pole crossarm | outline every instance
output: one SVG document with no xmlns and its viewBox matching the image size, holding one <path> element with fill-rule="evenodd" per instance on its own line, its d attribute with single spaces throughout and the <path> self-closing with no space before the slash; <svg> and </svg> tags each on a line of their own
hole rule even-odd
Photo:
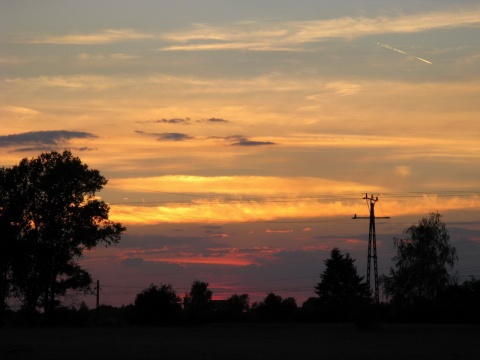
<svg viewBox="0 0 480 360">
<path fill-rule="evenodd" d="M 354 215 L 352 218 L 353 219 L 370 219 L 370 216 L 366 217 L 365 215 L 364 217 L 358 216 L 355 214 Z M 379 217 L 375 216 L 375 219 L 389 219 L 392 218 L 387 216 L 385 217 Z"/>
<path fill-rule="evenodd" d="M 376 242 L 375 219 L 390 219 L 390 217 L 376 217 L 374 212 L 375 204 L 378 200 L 378 197 L 374 197 L 372 194 L 370 197 L 366 193 L 363 199 L 369 201 L 369 208 L 370 216 L 358 216 L 355 213 L 352 219 L 370 219 L 369 230 L 368 252 L 367 259 L 367 277 L 366 281 L 370 286 L 371 259 L 373 258 L 374 266 L 374 278 L 375 302 L 379 304 L 379 289 L 378 272 L 377 251 Z M 372 247 L 373 249 L 373 256 L 372 253 Z"/>
</svg>

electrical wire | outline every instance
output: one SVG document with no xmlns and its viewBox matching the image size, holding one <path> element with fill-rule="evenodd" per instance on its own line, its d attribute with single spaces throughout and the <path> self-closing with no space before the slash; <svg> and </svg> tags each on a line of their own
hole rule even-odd
<svg viewBox="0 0 480 360">
<path fill-rule="evenodd" d="M 205 199 L 212 201 L 221 201 L 240 203 L 260 202 L 265 203 L 281 203 L 296 200 L 315 202 L 322 201 L 337 201 L 341 200 L 348 201 L 354 201 L 360 198 L 354 193 L 322 194 L 315 194 L 299 196 L 288 196 L 242 197 L 236 196 L 236 197 L 217 195 L 218 196 L 196 194 L 181 192 L 173 192 L 133 187 L 120 187 L 126 189 L 140 190 L 149 193 L 154 193 L 181 196 Z M 419 198 L 428 197 L 465 197 L 480 196 L 480 192 L 470 191 L 443 191 L 433 192 L 402 192 L 382 193 L 382 198 L 387 199 Z M 126 202 L 131 205 L 140 204 L 144 206 L 147 204 L 157 205 L 163 203 L 168 204 L 182 204 L 186 201 L 174 200 L 163 200 L 154 202 Z M 109 204 L 116 205 L 125 204 L 125 202 L 121 203 L 114 202 Z M 367 198 L 367 208 L 369 209 Z M 110 185 L 114 187 L 115 185 Z"/>
</svg>

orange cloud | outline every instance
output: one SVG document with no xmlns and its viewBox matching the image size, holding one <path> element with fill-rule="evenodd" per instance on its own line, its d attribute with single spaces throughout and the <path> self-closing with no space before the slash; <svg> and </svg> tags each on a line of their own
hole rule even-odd
<svg viewBox="0 0 480 360">
<path fill-rule="evenodd" d="M 219 234 L 213 234 L 208 237 L 214 238 L 217 237 L 224 238 L 229 237 L 229 234 L 226 234 L 223 233 Z"/>
<path fill-rule="evenodd" d="M 168 203 L 161 206 L 126 205 L 111 205 L 110 218 L 127 224 L 192 223 L 222 223 L 268 221 L 287 219 L 311 219 L 315 221 L 322 218 L 343 217 L 349 220 L 356 212 L 358 216 L 367 215 L 364 201 L 358 195 L 358 200 L 352 200 L 353 196 L 347 200 L 342 201 L 342 196 L 337 199 L 333 195 L 324 200 L 316 198 L 287 199 L 283 201 L 271 202 L 267 199 L 255 201 L 247 201 L 199 200 L 182 203 Z M 426 214 L 437 211 L 441 213 L 454 210 L 472 210 L 480 208 L 480 197 L 475 195 L 462 197 L 445 197 L 433 195 L 414 195 L 405 197 L 392 195 L 381 197 L 381 208 L 377 206 L 377 216 L 399 216 L 417 214 Z M 290 232 L 293 230 L 279 230 L 283 232 Z M 275 232 L 270 229 L 266 232 Z"/>
<path fill-rule="evenodd" d="M 298 195 L 305 195 L 313 193 L 324 193 L 326 188 L 330 192 L 358 191 L 358 193 L 362 193 L 366 185 L 358 183 L 345 181 L 338 181 L 320 178 L 308 177 L 286 177 L 264 176 L 203 176 L 172 175 L 168 176 L 116 179 L 112 179 L 108 185 L 117 189 L 132 192 L 158 192 L 159 188 L 162 192 L 204 194 L 252 195 L 265 197 L 271 195 L 279 196 L 279 194 Z M 375 186 L 372 190 L 376 192 L 380 192 L 384 190 Z"/>
<path fill-rule="evenodd" d="M 237 266 L 246 266 L 251 265 L 255 263 L 247 259 L 240 258 L 234 257 L 174 257 L 172 258 L 159 258 L 149 259 L 149 261 L 160 262 L 184 264 L 193 264 L 214 265 Z"/>
<path fill-rule="evenodd" d="M 143 33 L 139 33 L 131 29 L 108 29 L 98 33 L 88 34 L 76 34 L 60 36 L 53 36 L 29 40 L 24 41 L 20 41 L 21 43 L 38 44 L 47 44 L 70 45 L 72 44 L 77 45 L 88 45 L 109 44 L 121 42 L 140 41 L 138 40 L 155 39 L 154 35 Z"/>
<path fill-rule="evenodd" d="M 364 243 L 360 240 L 356 239 L 346 239 L 346 242 L 349 243 Z"/>
</svg>

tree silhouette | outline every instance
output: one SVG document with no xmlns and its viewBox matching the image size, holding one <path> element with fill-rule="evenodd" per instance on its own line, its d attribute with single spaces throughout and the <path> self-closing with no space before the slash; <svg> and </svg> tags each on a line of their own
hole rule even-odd
<svg viewBox="0 0 480 360">
<path fill-rule="evenodd" d="M 15 180 L 10 170 L 1 166 L 0 171 L 0 325 L 2 324 L 5 316 L 6 306 L 6 301 L 11 294 L 13 282 L 13 261 L 18 253 L 18 245 L 16 239 L 23 224 L 19 220 L 21 217 L 23 204 L 18 201 L 14 193 L 15 186 Z"/>
<path fill-rule="evenodd" d="M 212 300 L 212 305 L 213 309 L 212 320 L 222 322 L 236 322 L 243 321 L 247 319 L 249 315 L 250 305 L 250 299 L 248 294 L 232 294 L 228 299 L 224 300 Z"/>
<path fill-rule="evenodd" d="M 135 300 L 135 311 L 137 322 L 143 325 L 159 325 L 172 324 L 179 321 L 181 312 L 181 300 L 173 289 L 172 285 L 168 284 L 162 284 L 158 287 L 152 284 L 151 283 L 150 287 L 137 294 Z"/>
<path fill-rule="evenodd" d="M 390 276 L 381 278 L 384 285 L 385 292 L 395 304 L 405 306 L 433 301 L 442 293 L 453 280 L 449 272 L 453 267 L 457 259 L 455 248 L 449 244 L 450 237 L 445 225 L 442 221 L 440 213 L 430 213 L 428 217 L 422 218 L 416 225 L 412 225 L 404 231 L 405 237 L 399 239 L 395 238 L 393 243 L 398 253 L 393 259 L 396 268 L 390 268 Z"/>
<path fill-rule="evenodd" d="M 269 293 L 262 302 L 258 303 L 254 303 L 252 307 L 252 312 L 254 313 L 257 320 L 270 322 L 271 321 L 284 321 L 290 319 L 293 315 L 297 309 L 297 305 L 295 299 L 291 297 L 283 299 L 280 295 L 277 295 L 273 293 Z"/>
<path fill-rule="evenodd" d="M 188 316 L 191 321 L 205 321 L 209 319 L 211 312 L 213 308 L 212 301 L 212 292 L 208 288 L 208 283 L 195 280 L 192 284 L 191 288 L 190 293 L 185 295 L 184 300 L 184 309 Z"/>
<path fill-rule="evenodd" d="M 343 255 L 338 248 L 333 248 L 330 254 L 330 258 L 324 261 L 325 269 L 320 276 L 321 280 L 315 288 L 319 298 L 318 304 L 334 319 L 338 319 L 349 318 L 357 311 L 359 307 L 370 302 L 371 296 L 371 291 L 368 284 L 363 282 L 363 278 L 358 275 L 356 266 L 354 265 L 355 259 L 351 258 L 349 254 Z"/>
<path fill-rule="evenodd" d="M 243 294 L 239 295 L 235 294 L 227 299 L 227 303 L 228 313 L 224 314 L 231 320 L 237 320 L 235 321 L 241 320 L 250 309 L 250 299 L 248 294 Z"/>
<path fill-rule="evenodd" d="M 2 182 L 7 188 L 2 188 L 1 218 L 2 234 L 7 233 L 8 243 L 13 242 L 16 246 L 7 245 L 11 284 L 15 295 L 21 299 L 27 312 L 34 312 L 38 305 L 43 307 L 46 318 L 58 303 L 57 297 L 64 294 L 69 289 L 85 289 L 91 284 L 91 276 L 75 262 L 82 256 L 84 250 L 90 250 L 101 242 L 110 245 L 117 243 L 125 229 L 121 224 L 112 222 L 108 218 L 109 208 L 106 203 L 95 198 L 96 192 L 101 190 L 107 181 L 98 171 L 90 169 L 67 150 L 62 153 L 54 152 L 42 154 L 36 158 L 24 159 L 16 166 L 2 169 Z"/>
</svg>

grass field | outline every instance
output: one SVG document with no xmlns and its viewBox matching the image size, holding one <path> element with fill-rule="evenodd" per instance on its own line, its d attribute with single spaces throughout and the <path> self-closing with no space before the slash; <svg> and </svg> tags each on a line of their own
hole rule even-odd
<svg viewBox="0 0 480 360">
<path fill-rule="evenodd" d="M 0 329 L 0 360 L 27 359 L 67 359 L 71 360 L 84 359 L 221 359 L 293 359 L 297 360 L 310 359 L 400 359 L 404 360 L 419 359 L 450 359 L 463 360 L 480 358 L 480 326 L 452 325 L 382 325 L 375 329 L 363 330 L 351 324 L 244 324 L 240 325 L 210 325 L 194 327 L 157 328 L 135 327 L 103 328 L 12 328 Z"/>
</svg>

